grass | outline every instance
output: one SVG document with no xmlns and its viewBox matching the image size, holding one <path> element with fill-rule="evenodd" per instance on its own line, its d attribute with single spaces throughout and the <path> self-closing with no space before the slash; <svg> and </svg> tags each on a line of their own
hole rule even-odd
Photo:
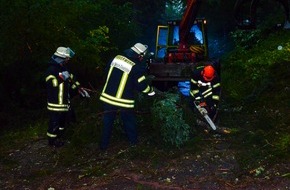
<svg viewBox="0 0 290 190">
<path fill-rule="evenodd" d="M 230 108 L 232 112 L 221 113 L 223 122 L 228 124 L 232 128 L 236 129 L 231 138 L 235 139 L 234 148 L 239 149 L 238 156 L 239 162 L 242 167 L 247 168 L 258 166 L 264 163 L 273 163 L 279 160 L 288 160 L 290 156 L 289 150 L 290 146 L 289 141 L 289 128 L 290 120 L 289 116 L 290 110 L 290 97 L 289 93 L 290 71 L 290 36 L 288 30 L 266 30 L 261 32 L 258 40 L 247 41 L 252 46 L 243 47 L 237 42 L 237 48 L 225 56 L 222 61 L 222 73 L 224 98 L 232 107 L 236 107 L 238 111 L 234 111 L 234 109 Z M 246 39 L 247 33 L 251 35 L 251 31 L 247 31 L 244 37 Z M 282 50 L 277 50 L 278 46 L 282 46 Z"/>
</svg>

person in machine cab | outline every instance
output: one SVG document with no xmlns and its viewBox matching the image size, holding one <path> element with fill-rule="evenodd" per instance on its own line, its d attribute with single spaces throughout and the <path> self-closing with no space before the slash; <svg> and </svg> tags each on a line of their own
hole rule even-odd
<svg viewBox="0 0 290 190">
<path fill-rule="evenodd" d="M 191 85 L 190 94 L 195 102 L 199 102 L 197 103 L 202 107 L 206 108 L 208 115 L 215 124 L 217 121 L 217 110 L 220 99 L 221 88 L 221 84 L 220 77 L 218 74 L 219 73 L 212 64 L 208 64 L 208 65 L 197 67 L 194 71 L 191 78 Z"/>
<path fill-rule="evenodd" d="M 58 47 L 56 51 L 52 56 L 49 61 L 49 66 L 46 72 L 45 77 L 46 84 L 47 90 L 47 107 L 49 114 L 49 123 L 47 132 L 48 142 L 49 145 L 55 147 L 60 147 L 64 145 L 64 142 L 62 138 L 64 133 L 66 120 L 68 114 L 71 110 L 70 103 L 70 89 L 74 90 L 81 94 L 84 97 L 90 97 L 86 90 L 80 87 L 80 83 L 74 80 L 74 75 L 69 72 L 66 66 L 70 60 L 75 54 L 73 50 L 68 47 Z"/>
<path fill-rule="evenodd" d="M 107 76 L 106 81 L 99 99 L 103 102 L 104 113 L 103 118 L 103 124 L 102 135 L 100 145 L 100 150 L 107 150 L 111 136 L 114 121 L 117 115 L 117 111 L 120 111 L 120 116 L 122 120 L 127 137 L 130 145 L 136 145 L 138 141 L 137 135 L 136 120 L 134 109 L 135 99 L 134 101 L 135 90 L 151 96 L 155 95 L 153 87 L 149 85 L 146 79 L 147 69 L 147 58 L 150 53 L 148 51 L 148 46 L 141 43 L 137 43 L 129 49 L 125 50 L 123 55 L 119 55 L 115 56 L 113 60 L 107 64 Z"/>
</svg>

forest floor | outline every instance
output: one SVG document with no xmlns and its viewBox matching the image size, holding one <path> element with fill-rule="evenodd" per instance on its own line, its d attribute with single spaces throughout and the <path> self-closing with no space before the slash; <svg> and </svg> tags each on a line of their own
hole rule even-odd
<svg viewBox="0 0 290 190">
<path fill-rule="evenodd" d="M 258 169 L 249 171 L 241 171 L 235 157 L 235 150 L 230 149 L 230 143 L 219 138 L 213 137 L 205 141 L 205 149 L 199 154 L 184 152 L 173 158 L 170 152 L 164 153 L 164 158 L 156 163 L 152 162 L 152 157 L 148 154 L 146 158 L 135 158 L 129 159 L 122 154 L 130 154 L 131 151 L 135 151 L 134 147 L 125 149 L 122 145 L 119 145 L 109 152 L 105 153 L 100 153 L 93 150 L 88 150 L 79 155 L 81 157 L 73 165 L 67 166 L 59 161 L 61 158 L 62 150 L 49 148 L 46 144 L 46 140 L 42 139 L 36 140 L 26 145 L 20 150 L 11 150 L 7 155 L 6 159 L 17 164 L 9 172 L 1 163 L 1 189 L 73 189 L 106 189 L 110 190 L 149 189 L 170 189 L 174 190 L 189 189 L 258 189 L 256 190 L 290 189 L 290 179 L 281 175 L 290 171 L 290 167 L 289 163 L 277 163 L 266 168 L 263 168 L 263 174 L 258 176 Z M 99 165 L 100 171 L 91 171 L 87 168 L 93 168 Z"/>
<path fill-rule="evenodd" d="M 98 151 L 98 144 L 90 144 L 80 149 L 74 149 L 68 142 L 64 147 L 58 148 L 54 148 L 47 146 L 47 140 L 43 137 L 32 139 L 24 143 L 18 144 L 18 148 L 9 149 L 2 153 L 0 165 L 0 189 L 29 189 L 33 190 L 37 189 L 42 190 L 76 189 L 125 190 L 148 189 L 188 190 L 193 189 L 225 190 L 238 189 L 261 190 L 290 189 L 290 181 L 289 177 L 290 167 L 290 162 L 284 161 L 280 161 L 270 164 L 263 162 L 256 164 L 257 168 L 248 168 L 246 169 L 241 167 L 238 158 L 240 150 L 238 146 L 233 146 L 235 139 L 228 134 L 205 133 L 198 135 L 200 139 L 196 151 L 191 147 L 186 147 L 179 149 L 161 149 L 149 143 L 144 136 L 141 136 L 140 143 L 137 147 L 128 147 L 124 139 L 118 142 L 113 140 L 111 147 L 105 152 Z M 72 154 L 71 159 L 68 159 L 68 154 Z"/>
</svg>

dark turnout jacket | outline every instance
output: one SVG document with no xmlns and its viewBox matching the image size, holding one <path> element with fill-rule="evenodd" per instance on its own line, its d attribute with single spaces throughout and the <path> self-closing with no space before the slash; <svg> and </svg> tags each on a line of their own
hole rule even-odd
<svg viewBox="0 0 290 190">
<path fill-rule="evenodd" d="M 70 79 L 64 81 L 58 74 L 68 70 L 67 69 L 67 68 L 63 66 L 58 62 L 61 59 L 53 55 L 49 62 L 49 66 L 46 72 L 45 77 L 46 84 L 47 88 L 47 109 L 51 111 L 60 111 L 60 112 L 69 110 L 69 101 L 70 97 L 69 92 L 70 88 L 75 89 L 79 86 L 79 82 L 72 82 L 74 78 L 74 77 L 71 73 L 70 75 Z"/>
<path fill-rule="evenodd" d="M 194 100 L 203 101 L 208 102 L 206 103 L 216 104 L 219 102 L 220 98 L 220 94 L 221 88 L 220 79 L 218 75 L 216 74 L 214 78 L 210 81 L 206 81 L 203 77 L 201 73 L 204 67 L 199 67 L 194 71 L 192 76 L 191 79 L 191 88 L 190 93 Z"/>
<path fill-rule="evenodd" d="M 147 70 L 143 63 L 136 58 L 122 55 L 117 55 L 107 66 L 107 79 L 100 97 L 100 100 L 108 104 L 113 105 L 118 107 L 129 108 L 134 108 L 135 101 L 134 98 L 134 92 L 137 91 L 145 93 L 149 93 L 153 91 L 153 88 L 147 84 L 146 78 L 146 74 Z"/>
</svg>

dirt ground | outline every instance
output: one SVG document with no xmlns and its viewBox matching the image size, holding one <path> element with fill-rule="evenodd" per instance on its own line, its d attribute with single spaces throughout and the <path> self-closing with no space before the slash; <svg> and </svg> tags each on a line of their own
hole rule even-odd
<svg viewBox="0 0 290 190">
<path fill-rule="evenodd" d="M 269 166 L 264 166 L 260 168 L 254 168 L 242 171 L 236 159 L 236 151 L 232 148 L 231 143 L 226 137 L 219 135 L 210 135 L 203 140 L 204 142 L 203 150 L 197 153 L 181 149 L 178 153 L 169 151 L 163 151 L 156 149 L 162 157 L 156 158 L 156 155 L 149 155 L 147 150 L 150 145 L 143 144 L 142 139 L 138 147 L 129 147 L 125 144 L 121 143 L 113 144 L 111 149 L 106 152 L 101 152 L 97 149 L 97 145 L 89 145 L 80 152 L 75 152 L 72 160 L 64 160 L 62 155 L 66 153 L 66 147 L 56 149 L 47 146 L 46 138 L 34 139 L 34 140 L 23 145 L 23 148 L 7 152 L 7 157 L 0 164 L 0 189 L 29 189 L 50 190 L 69 189 L 124 190 L 147 189 L 186 190 L 194 189 L 211 190 L 224 190 L 239 189 L 243 190 L 247 189 L 252 190 L 281 190 L 290 189 L 290 178 L 284 174 L 289 174 L 290 168 L 290 163 L 279 163 Z"/>
</svg>

